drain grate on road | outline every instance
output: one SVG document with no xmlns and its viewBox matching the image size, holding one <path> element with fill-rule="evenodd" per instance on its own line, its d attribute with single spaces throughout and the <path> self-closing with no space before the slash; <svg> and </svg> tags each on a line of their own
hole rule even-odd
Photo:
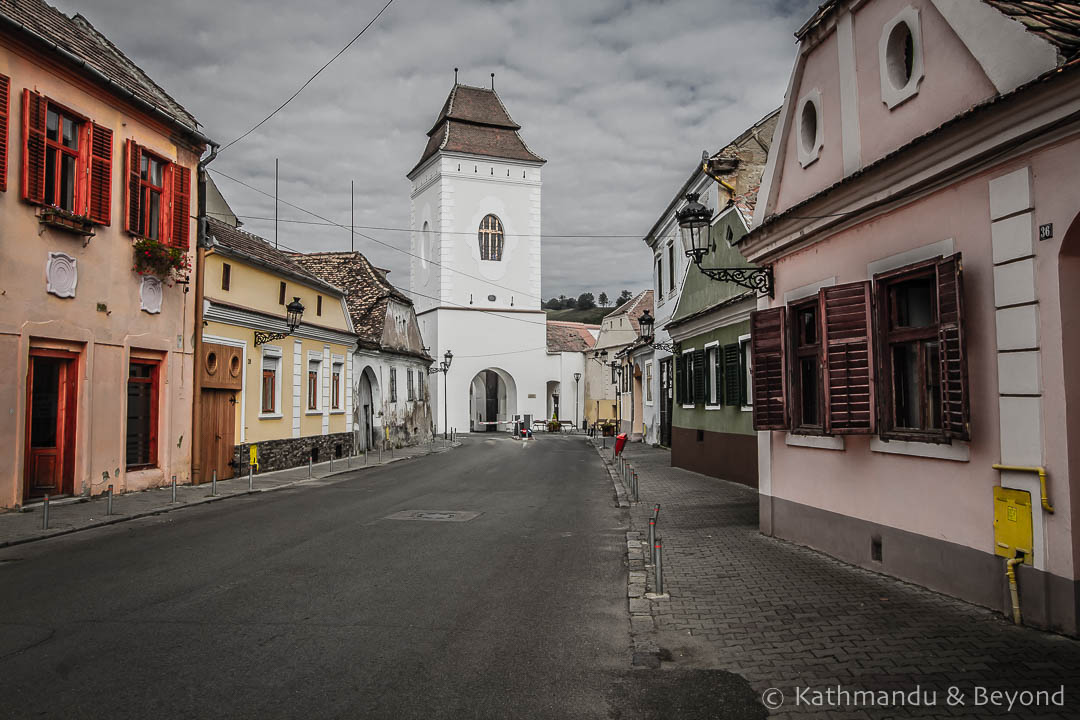
<svg viewBox="0 0 1080 720">
<path fill-rule="evenodd" d="M 405 510 L 387 516 L 382 519 L 393 520 L 415 520 L 441 522 L 466 522 L 476 518 L 482 514 L 481 512 L 467 511 L 435 511 Z"/>
</svg>

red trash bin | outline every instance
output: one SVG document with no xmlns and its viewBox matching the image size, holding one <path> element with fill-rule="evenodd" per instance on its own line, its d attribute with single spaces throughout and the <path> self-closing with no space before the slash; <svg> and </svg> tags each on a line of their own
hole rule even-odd
<svg viewBox="0 0 1080 720">
<path fill-rule="evenodd" d="M 615 451 L 616 456 L 621 453 L 626 443 L 627 439 L 627 433 L 621 433 L 616 436 Z"/>
</svg>

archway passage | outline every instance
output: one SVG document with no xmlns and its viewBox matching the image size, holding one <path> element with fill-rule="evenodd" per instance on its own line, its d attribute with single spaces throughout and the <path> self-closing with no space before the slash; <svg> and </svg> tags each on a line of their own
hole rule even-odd
<svg viewBox="0 0 1080 720">
<path fill-rule="evenodd" d="M 353 405 L 354 423 L 355 430 L 354 434 L 355 452 L 365 452 L 376 447 L 376 430 L 374 422 L 376 412 L 375 405 L 378 394 L 378 382 L 371 367 L 365 367 L 356 386 L 356 394 Z"/>
<path fill-rule="evenodd" d="M 494 432 L 507 429 L 515 419 L 516 403 L 516 386 L 511 376 L 504 371 L 490 367 L 477 373 L 470 384 L 470 424 L 472 432 Z"/>
</svg>

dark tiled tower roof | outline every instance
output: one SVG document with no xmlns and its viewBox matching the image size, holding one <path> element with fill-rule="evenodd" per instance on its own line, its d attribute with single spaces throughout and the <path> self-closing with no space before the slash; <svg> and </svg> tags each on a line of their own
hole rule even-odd
<svg viewBox="0 0 1080 720">
<path fill-rule="evenodd" d="M 547 162 L 531 151 L 519 134 L 521 126 L 513 121 L 495 90 L 456 84 L 452 89 L 436 121 L 428 133 L 429 140 L 419 161 L 410 174 L 439 151 L 459 152 L 513 160 L 541 163 Z"/>
</svg>

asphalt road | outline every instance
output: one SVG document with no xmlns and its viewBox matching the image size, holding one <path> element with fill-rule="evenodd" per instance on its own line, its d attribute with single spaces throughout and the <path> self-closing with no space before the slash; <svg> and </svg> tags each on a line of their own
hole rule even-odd
<svg viewBox="0 0 1080 720">
<path fill-rule="evenodd" d="M 612 502 L 612 487 L 595 452 L 579 437 L 541 437 L 525 446 L 507 437 L 479 437 L 449 452 L 266 495 L 236 499 L 0 551 L 0 716 L 85 718 L 318 717 L 363 718 L 578 718 L 759 717 L 763 711 L 740 677 L 717 674 L 632 670 L 626 609 L 625 516 Z M 456 511 L 480 513 L 468 521 L 386 519 L 402 511 Z"/>
</svg>

